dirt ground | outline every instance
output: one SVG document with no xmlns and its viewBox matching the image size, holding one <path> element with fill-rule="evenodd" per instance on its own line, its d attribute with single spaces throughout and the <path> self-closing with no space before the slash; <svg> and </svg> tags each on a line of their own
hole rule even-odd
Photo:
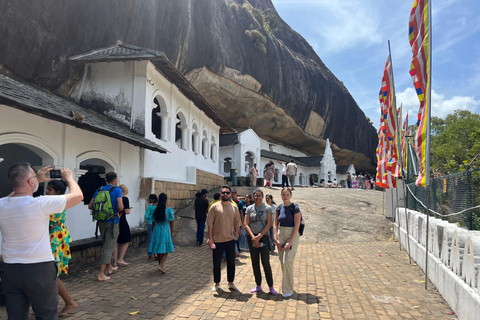
<svg viewBox="0 0 480 320">
<path fill-rule="evenodd" d="M 392 235 L 391 223 L 387 220 L 382 212 L 383 192 L 379 191 L 341 188 L 322 188 L 304 187 L 293 190 L 292 202 L 298 204 L 306 223 L 305 231 L 300 241 L 307 242 L 330 242 L 339 243 L 366 242 L 390 239 Z M 261 188 L 265 194 L 270 193 L 277 204 L 281 204 L 280 187 L 274 187 L 271 189 Z M 239 196 L 243 196 L 248 192 L 252 192 L 255 188 L 245 187 L 232 187 L 238 191 Z"/>
</svg>

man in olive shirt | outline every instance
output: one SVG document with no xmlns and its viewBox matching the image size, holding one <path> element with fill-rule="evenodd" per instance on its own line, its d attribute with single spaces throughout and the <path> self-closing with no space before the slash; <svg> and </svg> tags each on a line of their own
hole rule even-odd
<svg viewBox="0 0 480 320">
<path fill-rule="evenodd" d="M 214 281 L 215 285 L 213 291 L 219 291 L 221 276 L 221 263 L 223 252 L 225 252 L 227 267 L 227 272 L 228 288 L 232 291 L 239 291 L 234 283 L 235 271 L 235 244 L 240 232 L 241 221 L 239 212 L 237 206 L 230 202 L 231 194 L 231 188 L 228 186 L 223 186 L 221 190 L 221 201 L 212 205 L 208 213 L 206 225 L 208 226 L 208 239 L 207 243 L 210 247 L 215 244 L 213 251 L 213 265 Z"/>
</svg>

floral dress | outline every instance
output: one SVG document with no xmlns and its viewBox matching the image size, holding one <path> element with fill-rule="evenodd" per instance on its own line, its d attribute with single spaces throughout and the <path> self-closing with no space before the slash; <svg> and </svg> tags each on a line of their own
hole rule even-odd
<svg viewBox="0 0 480 320">
<path fill-rule="evenodd" d="M 272 181 L 274 176 L 275 170 L 275 169 L 274 165 L 269 165 L 265 170 L 264 176 L 267 181 Z"/>
<path fill-rule="evenodd" d="M 68 263 L 71 258 L 70 245 L 71 240 L 70 235 L 68 229 L 65 225 L 66 215 L 66 209 L 62 213 L 52 214 L 51 213 L 49 222 L 50 232 L 50 239 L 52 250 L 53 255 L 55 260 L 57 264 L 58 271 L 58 275 L 68 273 Z"/>
</svg>

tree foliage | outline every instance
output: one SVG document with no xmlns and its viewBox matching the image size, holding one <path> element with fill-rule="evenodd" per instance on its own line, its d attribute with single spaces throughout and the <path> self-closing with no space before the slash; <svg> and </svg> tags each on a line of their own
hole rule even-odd
<svg viewBox="0 0 480 320">
<path fill-rule="evenodd" d="M 467 166 L 474 167 L 480 165 L 480 115 L 463 110 L 455 110 L 453 114 L 448 115 L 443 119 L 436 117 L 432 117 L 431 124 L 431 169 L 438 170 L 443 173 L 449 173 L 464 170 Z"/>
</svg>

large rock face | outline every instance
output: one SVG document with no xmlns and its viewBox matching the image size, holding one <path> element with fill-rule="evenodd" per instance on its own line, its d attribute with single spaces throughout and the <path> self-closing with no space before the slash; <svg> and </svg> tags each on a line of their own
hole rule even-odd
<svg viewBox="0 0 480 320">
<path fill-rule="evenodd" d="M 65 94 L 75 83 L 69 80 L 71 73 L 67 57 L 112 44 L 119 40 L 129 44 L 164 51 L 172 62 L 187 77 L 214 108 L 239 131 L 251 127 L 263 138 L 302 150 L 313 155 L 322 155 L 326 138 L 330 138 L 335 159 L 338 165 L 354 164 L 358 170 L 373 170 L 377 138 L 375 130 L 341 82 L 330 72 L 307 42 L 280 18 L 270 0 L 167 0 L 117 1 L 71 0 L 67 1 L 49 0 L 0 0 L 0 67 L 47 88 Z"/>
</svg>

